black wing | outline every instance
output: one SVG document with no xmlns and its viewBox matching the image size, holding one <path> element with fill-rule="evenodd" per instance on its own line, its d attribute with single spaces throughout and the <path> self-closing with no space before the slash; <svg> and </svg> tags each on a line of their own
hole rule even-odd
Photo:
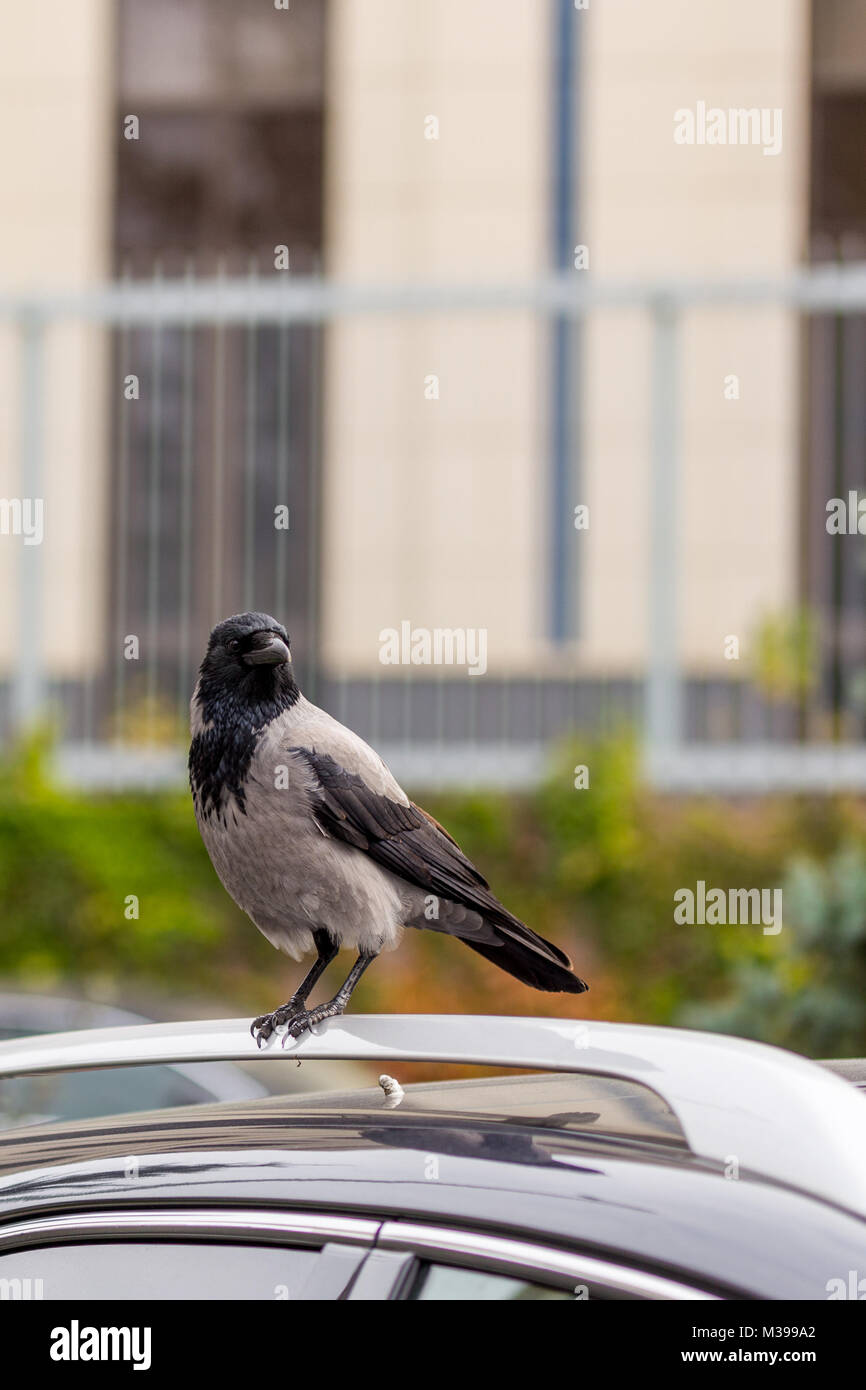
<svg viewBox="0 0 866 1390">
<path fill-rule="evenodd" d="M 487 881 L 436 821 L 413 803 L 404 805 L 372 790 L 358 774 L 350 773 L 327 754 L 297 746 L 289 751 L 303 758 L 317 778 L 313 813 L 322 830 L 362 851 L 385 868 L 424 891 L 461 904 L 474 911 L 510 939 L 565 972 L 570 972 L 570 959 L 558 947 L 545 940 L 509 913 L 490 891 Z M 487 947 L 481 952 L 505 966 L 496 948 Z M 581 989 L 587 987 L 573 975 L 567 975 Z M 561 989 L 574 987 L 560 982 L 551 987 Z"/>
</svg>

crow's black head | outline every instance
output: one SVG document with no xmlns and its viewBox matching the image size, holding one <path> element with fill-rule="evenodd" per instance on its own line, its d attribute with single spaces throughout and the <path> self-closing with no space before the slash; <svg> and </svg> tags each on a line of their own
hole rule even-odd
<svg viewBox="0 0 866 1390">
<path fill-rule="evenodd" d="M 268 614 L 248 612 L 228 618 L 216 625 L 210 635 L 204 665 L 226 669 L 262 665 L 283 665 L 290 661 L 289 637 L 284 627 Z"/>
<path fill-rule="evenodd" d="M 241 812 L 245 809 L 244 782 L 258 738 L 265 728 L 298 700 L 300 693 L 293 676 L 288 634 L 283 626 L 267 614 L 253 612 L 236 615 L 214 626 L 200 669 L 194 704 L 199 708 L 193 717 L 194 735 L 190 751 L 190 778 L 194 796 L 202 813 L 207 815 L 223 806 L 227 797 L 233 797 Z"/>
<path fill-rule="evenodd" d="M 199 671 L 198 702 L 205 720 L 210 722 L 229 710 L 236 713 L 243 708 L 253 724 L 260 727 L 297 698 L 298 692 L 292 671 L 289 637 L 284 627 L 268 614 L 248 612 L 228 618 L 216 625 L 210 635 L 207 650 Z"/>
</svg>

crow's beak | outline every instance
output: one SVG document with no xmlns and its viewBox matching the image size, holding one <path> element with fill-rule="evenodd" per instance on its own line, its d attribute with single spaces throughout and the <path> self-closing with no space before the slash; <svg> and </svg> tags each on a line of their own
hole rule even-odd
<svg viewBox="0 0 866 1390">
<path fill-rule="evenodd" d="M 276 634 L 272 632 L 262 632 L 254 635 L 252 648 L 244 654 L 242 659 L 246 664 L 254 666 L 261 665 L 275 665 L 286 664 L 290 659 L 289 649 L 285 642 Z"/>
</svg>

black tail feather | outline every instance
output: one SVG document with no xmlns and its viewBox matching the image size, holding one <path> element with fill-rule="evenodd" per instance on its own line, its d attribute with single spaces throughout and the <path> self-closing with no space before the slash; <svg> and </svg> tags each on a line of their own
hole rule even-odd
<svg viewBox="0 0 866 1390">
<path fill-rule="evenodd" d="M 564 992 L 578 994 L 588 990 L 589 985 L 572 972 L 567 956 L 542 938 L 537 939 L 564 961 L 564 965 L 546 957 L 510 936 L 502 936 L 498 944 L 465 940 L 465 944 L 496 965 L 522 982 L 541 991 L 550 992 Z"/>
</svg>

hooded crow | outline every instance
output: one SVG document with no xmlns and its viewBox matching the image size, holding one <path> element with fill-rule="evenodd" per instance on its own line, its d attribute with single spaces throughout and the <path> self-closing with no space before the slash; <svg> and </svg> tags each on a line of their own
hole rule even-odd
<svg viewBox="0 0 866 1390">
<path fill-rule="evenodd" d="M 287 1004 L 255 1019 L 250 1028 L 260 1047 L 278 1028 L 295 1038 L 320 1021 L 341 1014 L 364 971 L 380 952 L 397 946 L 405 926 L 451 934 L 525 984 L 544 991 L 580 993 L 589 987 L 572 972 L 568 956 L 511 915 L 491 892 L 485 879 L 436 820 L 410 801 L 381 759 L 361 738 L 303 697 L 294 678 L 286 628 L 266 614 L 249 612 L 222 621 L 212 630 L 191 703 L 190 782 L 198 825 L 215 870 L 229 894 L 273 944 L 296 960 L 315 949 L 316 961 Z M 331 1001 L 307 1010 L 306 1003 L 315 983 L 343 946 L 357 951 L 357 959 L 342 987 Z"/>
</svg>

